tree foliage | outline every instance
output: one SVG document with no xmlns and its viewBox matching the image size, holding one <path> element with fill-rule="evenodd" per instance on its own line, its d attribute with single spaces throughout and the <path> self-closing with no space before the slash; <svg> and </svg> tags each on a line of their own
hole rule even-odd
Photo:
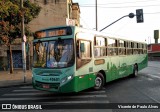
<svg viewBox="0 0 160 112">
<path fill-rule="evenodd" d="M 25 34 L 25 35 L 29 35 L 31 32 L 28 27 L 27 24 L 35 18 L 37 17 L 41 9 L 41 7 L 34 3 L 31 3 L 30 0 L 24 0 L 23 9 L 21 9 L 20 4 L 20 0 L 0 0 L 0 32 L 0 40 L 2 40 L 6 45 L 10 45 L 12 41 L 16 38 L 21 37 L 21 18 L 24 13 Z"/>
</svg>

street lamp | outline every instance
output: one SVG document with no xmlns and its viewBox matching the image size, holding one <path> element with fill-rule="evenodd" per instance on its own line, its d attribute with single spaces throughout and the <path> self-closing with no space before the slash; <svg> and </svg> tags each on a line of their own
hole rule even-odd
<svg viewBox="0 0 160 112">
<path fill-rule="evenodd" d="M 134 18 L 135 14 L 133 13 L 129 13 L 128 17 L 129 15 L 129 18 Z"/>
<path fill-rule="evenodd" d="M 135 15 L 137 19 L 137 23 L 142 23 L 144 21 L 143 14 L 143 9 L 137 9 L 136 12 L 136 16 L 134 13 L 130 13 L 127 15 L 123 16 L 110 24 L 102 29 L 101 28 L 100 32 L 107 28 L 113 24 L 117 22 L 125 17 L 134 18 Z"/>
<path fill-rule="evenodd" d="M 110 24 L 102 29 L 101 28 L 100 32 L 112 25 L 125 17 L 133 18 L 134 17 L 134 13 L 130 13 L 127 15 L 123 16 Z"/>
</svg>

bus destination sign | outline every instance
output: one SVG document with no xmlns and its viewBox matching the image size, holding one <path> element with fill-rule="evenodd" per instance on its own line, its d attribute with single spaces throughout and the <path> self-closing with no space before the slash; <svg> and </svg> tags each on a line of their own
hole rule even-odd
<svg viewBox="0 0 160 112">
<path fill-rule="evenodd" d="M 34 34 L 35 39 L 48 38 L 49 37 L 60 36 L 71 35 L 72 33 L 72 32 L 71 28 L 67 27 L 65 28 L 61 28 L 55 29 L 57 28 L 45 30 L 35 32 L 35 36 Z"/>
</svg>

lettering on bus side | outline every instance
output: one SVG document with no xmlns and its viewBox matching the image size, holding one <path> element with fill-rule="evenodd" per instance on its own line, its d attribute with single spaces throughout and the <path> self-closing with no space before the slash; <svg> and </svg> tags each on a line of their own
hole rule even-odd
<svg viewBox="0 0 160 112">
<path fill-rule="evenodd" d="M 95 66 L 96 65 L 104 64 L 105 62 L 105 60 L 103 59 L 97 59 L 99 60 L 95 60 L 94 64 L 95 62 Z"/>
</svg>

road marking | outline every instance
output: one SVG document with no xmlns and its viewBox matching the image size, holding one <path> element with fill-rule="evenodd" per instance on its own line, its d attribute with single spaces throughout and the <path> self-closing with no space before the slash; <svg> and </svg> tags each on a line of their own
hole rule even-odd
<svg viewBox="0 0 160 112">
<path fill-rule="evenodd" d="M 153 81 L 153 79 L 151 78 L 147 78 L 148 80 Z"/>
<path fill-rule="evenodd" d="M 33 90 L 33 86 L 24 86 L 19 88 L 27 89 L 31 89 L 32 88 Z"/>
<path fill-rule="evenodd" d="M 42 93 L 12 93 L 8 94 L 1 95 L 4 96 L 32 96 L 41 95 L 45 95 Z"/>
<path fill-rule="evenodd" d="M 81 93 L 105 93 L 105 91 L 81 91 L 83 92 L 78 92 Z"/>
<path fill-rule="evenodd" d="M 108 102 L 106 92 L 105 90 L 97 91 L 82 91 L 77 94 L 71 95 L 64 95 L 64 96 L 56 94 L 51 93 L 46 91 L 42 91 L 34 89 L 33 88 L 32 86 L 23 86 L 25 87 L 20 87 L 20 89 L 13 90 L 11 93 L 4 94 L 0 99 L 1 103 L 3 101 L 9 102 L 10 101 L 14 102 L 15 101 L 25 101 L 25 102 L 29 101 L 33 102 L 35 101 L 39 101 L 43 104 L 59 104 L 59 105 L 63 103 L 69 104 L 74 103 L 76 104 L 81 103 L 109 103 L 109 100 Z M 69 99 L 71 100 L 66 100 Z"/>
<path fill-rule="evenodd" d="M 54 98 L 56 99 L 52 98 L 53 101 L 49 102 L 41 101 L 41 103 L 46 104 L 56 104 L 67 103 L 65 104 L 70 103 L 68 104 L 75 103 L 79 103 L 77 104 L 82 103 L 108 103 L 110 102 L 106 99 L 102 99 L 104 100 L 100 99 L 102 100 L 94 99 L 91 100 L 84 98 L 84 100 L 82 96 L 81 100 L 75 100 L 77 99 L 70 101 L 60 101 L 59 98 Z M 51 98 L 45 97 L 40 98 L 34 97 L 36 98 L 1 98 L 0 101 L 33 101 L 44 100 L 49 99 Z"/>
<path fill-rule="evenodd" d="M 152 77 L 160 79 L 160 76 L 153 75 L 151 74 L 146 74 Z"/>
<path fill-rule="evenodd" d="M 13 92 L 34 92 L 47 93 L 51 93 L 47 91 L 42 91 L 38 90 L 31 88 L 33 89 L 25 89 L 13 90 Z M 78 93 L 89 93 L 87 94 L 96 93 L 105 93 L 105 91 L 101 90 L 103 91 L 82 91 Z"/>
<path fill-rule="evenodd" d="M 89 101 L 69 101 L 57 102 L 53 102 L 57 104 L 60 103 L 78 103 L 76 104 L 83 103 L 109 103 L 109 101 L 107 100 L 98 100 L 94 101 L 93 100 Z M 54 103 L 52 102 L 42 102 L 43 104 L 48 105 L 52 105 Z"/>
<path fill-rule="evenodd" d="M 105 95 L 100 94 L 96 94 L 96 95 L 91 94 L 87 95 L 83 94 L 84 95 L 74 96 L 56 96 L 54 97 L 54 94 L 53 97 L 54 98 L 94 98 L 95 96 L 95 98 L 102 97 L 107 97 L 107 95 L 103 94 Z M 53 94 L 48 94 L 38 93 L 13 93 L 9 94 L 5 94 L 1 96 L 33 96 L 42 95 L 43 98 L 43 95 L 49 95 L 47 96 L 51 95 Z M 48 98 L 49 98 L 50 97 L 48 97 Z M 18 101 L 18 98 L 17 99 Z"/>
<path fill-rule="evenodd" d="M 97 91 L 82 91 L 77 94 L 71 95 L 67 95 L 61 96 L 63 95 L 54 94 L 49 92 L 37 90 L 32 88 L 32 86 L 28 86 L 24 87 L 20 87 L 21 89 L 14 90 L 10 93 L 5 94 L 0 98 L 0 102 L 6 101 L 7 102 L 22 101 L 26 102 L 28 101 L 32 102 L 37 101 L 42 103 L 43 104 L 47 104 L 51 105 L 53 104 L 57 104 L 59 105 L 65 103 L 65 104 L 69 104 L 76 103 L 74 104 L 85 103 L 93 103 L 91 104 L 98 103 L 109 103 L 109 100 L 108 102 L 106 92 L 105 90 Z M 69 99 L 71 100 L 66 100 Z"/>
<path fill-rule="evenodd" d="M 27 90 L 29 89 L 24 89 L 22 90 L 13 90 L 13 92 L 41 92 L 41 93 L 43 92 L 35 89 L 33 89 Z"/>
<path fill-rule="evenodd" d="M 81 98 L 85 98 L 83 99 L 90 98 L 105 98 L 108 96 L 106 95 L 86 95 L 82 96 L 57 96 L 59 97 L 55 96 L 57 97 L 51 97 L 53 98 L 49 97 L 42 97 L 44 96 L 40 97 L 36 97 L 24 98 L 26 97 L 22 98 L 0 98 L 0 101 L 12 101 L 27 100 L 36 100 L 47 99 L 51 99 L 49 98 L 53 99 L 53 100 L 61 98 L 61 99 L 66 98 L 72 99 Z M 5 94 L 2 96 L 22 96 L 20 95 L 24 96 L 22 95 L 27 95 L 27 93 L 25 94 Z M 29 94 L 28 92 L 28 96 L 31 95 L 35 95 L 35 93 L 31 93 Z"/>
<path fill-rule="evenodd" d="M 24 90 L 12 90 L 16 92 L 16 91 L 18 92 L 27 91 L 25 92 L 29 91 L 33 92 L 31 91 L 35 92 L 33 91 L 37 92 L 41 90 L 37 90 L 35 89 L 31 86 L 24 86 L 19 88 L 24 89 Z M 99 91 L 83 91 L 78 93 L 105 93 L 105 91 L 103 90 Z M 44 92 L 44 91 L 40 91 L 42 92 Z M 26 89 L 27 90 L 25 90 L 25 89 Z M 47 92 L 47 91 L 46 90 L 46 92 Z"/>
<path fill-rule="evenodd" d="M 36 98 L 38 97 L 32 98 L 34 97 L 30 98 L 0 98 L 0 101 L 11 101 L 24 100 L 42 100 L 40 99 L 44 100 L 42 99 L 48 99 L 48 97 Z"/>
</svg>

